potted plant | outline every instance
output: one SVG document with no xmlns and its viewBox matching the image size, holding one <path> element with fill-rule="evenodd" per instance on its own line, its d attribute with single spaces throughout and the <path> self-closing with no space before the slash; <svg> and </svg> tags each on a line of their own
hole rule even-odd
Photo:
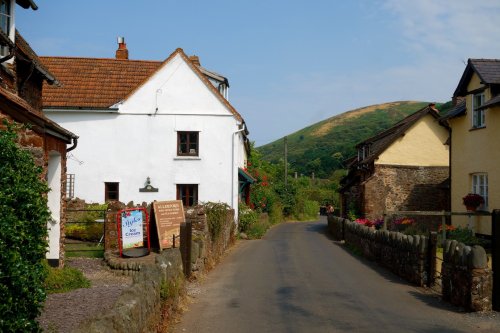
<svg viewBox="0 0 500 333">
<path fill-rule="evenodd" d="M 474 193 L 470 193 L 463 197 L 463 203 L 468 211 L 474 211 L 482 204 L 484 204 L 484 199 L 481 195 Z"/>
</svg>

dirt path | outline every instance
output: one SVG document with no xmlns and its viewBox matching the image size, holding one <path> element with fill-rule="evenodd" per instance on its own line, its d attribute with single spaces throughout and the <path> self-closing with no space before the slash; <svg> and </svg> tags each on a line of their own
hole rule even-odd
<svg viewBox="0 0 500 333">
<path fill-rule="evenodd" d="M 102 259 L 78 258 L 67 260 L 66 265 L 80 269 L 91 282 L 91 287 L 79 289 L 66 293 L 48 295 L 42 315 L 39 317 L 39 321 L 45 332 L 57 332 L 66 333 L 77 327 L 82 321 L 94 315 L 110 309 L 124 289 L 128 287 L 132 282 L 132 278 L 127 276 L 117 275 L 109 269 Z"/>
</svg>

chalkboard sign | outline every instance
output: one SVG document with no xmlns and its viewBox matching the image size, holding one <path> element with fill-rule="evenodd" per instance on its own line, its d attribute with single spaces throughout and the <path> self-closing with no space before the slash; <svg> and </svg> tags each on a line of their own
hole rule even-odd
<svg viewBox="0 0 500 333">
<path fill-rule="evenodd" d="M 179 235 L 180 231 L 180 224 L 185 222 L 185 218 L 182 201 L 178 200 L 173 201 L 157 201 L 153 202 L 154 219 L 157 233 L 160 251 L 164 249 L 172 247 L 173 243 L 173 235 Z"/>
</svg>

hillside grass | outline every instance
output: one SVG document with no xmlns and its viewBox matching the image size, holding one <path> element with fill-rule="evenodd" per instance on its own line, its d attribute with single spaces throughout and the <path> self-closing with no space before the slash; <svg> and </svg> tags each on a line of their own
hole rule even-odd
<svg viewBox="0 0 500 333">
<path fill-rule="evenodd" d="M 345 160 L 356 154 L 355 145 L 365 140 L 388 128 L 405 117 L 428 105 L 428 102 L 401 101 L 369 106 L 346 112 L 309 126 L 292 134 L 288 135 L 288 162 L 294 170 L 301 174 L 309 176 L 314 172 L 316 177 L 327 178 L 331 176 L 335 170 L 343 169 Z M 264 160 L 275 163 L 283 159 L 283 138 L 257 148 Z M 439 107 L 449 108 L 449 103 L 436 105 Z"/>
</svg>

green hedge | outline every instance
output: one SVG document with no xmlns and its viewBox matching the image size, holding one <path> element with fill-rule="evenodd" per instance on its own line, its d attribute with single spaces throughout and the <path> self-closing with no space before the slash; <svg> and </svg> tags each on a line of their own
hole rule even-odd
<svg viewBox="0 0 500 333">
<path fill-rule="evenodd" d="M 36 320 L 42 308 L 46 295 L 43 286 L 46 274 L 42 263 L 44 259 L 47 247 L 47 222 L 50 216 L 47 206 L 46 194 L 49 190 L 47 184 L 42 179 L 42 169 L 36 166 L 30 153 L 18 147 L 16 143 L 18 139 L 16 132 L 21 129 L 4 121 L 4 129 L 0 129 L 0 209 L 1 213 L 0 224 L 0 332 L 28 332 L 41 330 Z"/>
</svg>

